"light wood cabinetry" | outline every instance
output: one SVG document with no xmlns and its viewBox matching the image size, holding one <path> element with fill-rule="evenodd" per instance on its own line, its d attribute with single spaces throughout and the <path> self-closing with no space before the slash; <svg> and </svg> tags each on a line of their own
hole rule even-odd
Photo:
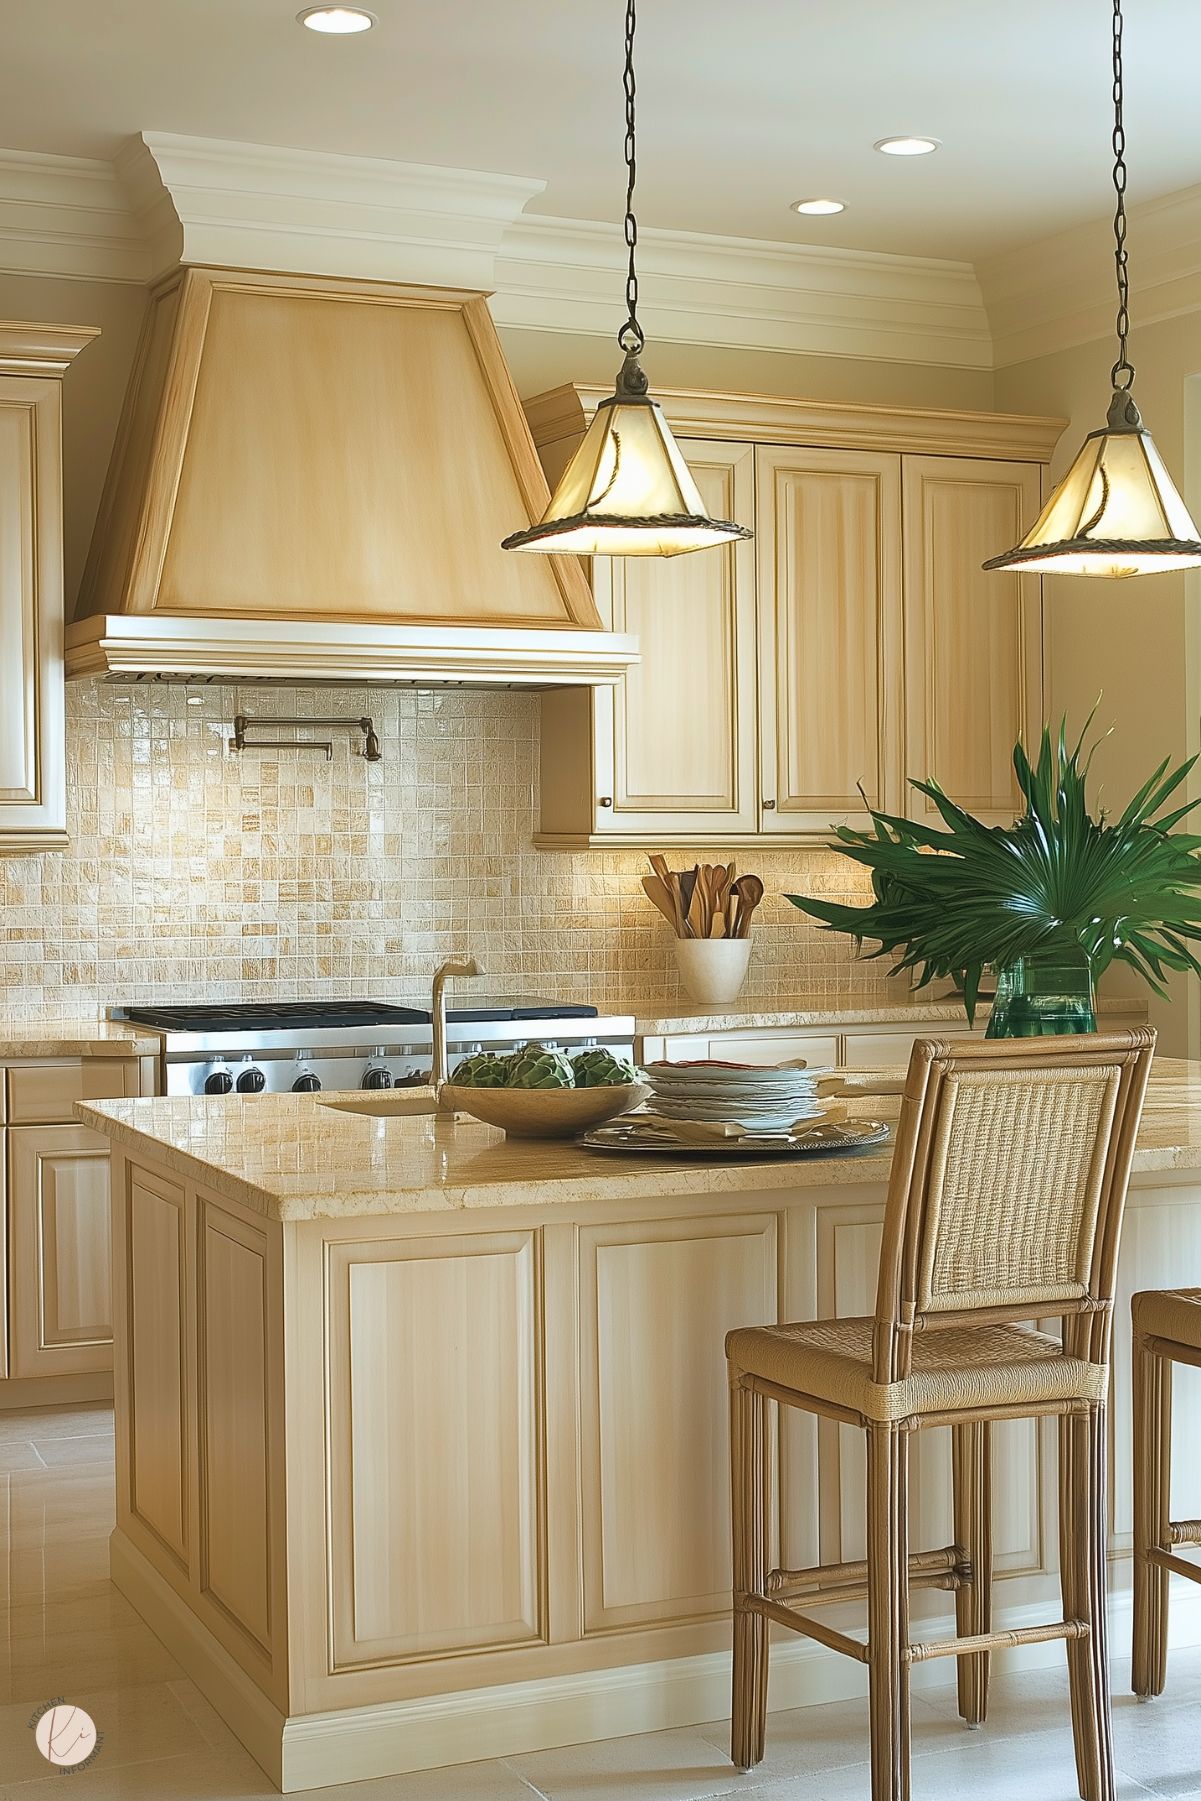
<svg viewBox="0 0 1201 1801">
<path fill-rule="evenodd" d="M 274 1221 L 167 1169 L 152 1147 L 115 1151 L 118 1485 L 114 1577 L 285 1790 L 438 1765 L 470 1750 L 480 1756 L 712 1718 L 729 1692 L 728 1406 L 723 1334 L 738 1323 L 867 1315 L 873 1308 L 885 1187 L 879 1167 L 841 1165 L 826 1181 L 756 1175 L 745 1189 L 663 1184 L 660 1172 L 590 1196 L 583 1180 L 560 1202 L 513 1201 L 412 1213 Z M 1201 1174 L 1139 1170 L 1132 1181 L 1115 1317 L 1112 1593 L 1120 1608 L 1129 1548 L 1129 1292 L 1172 1285 L 1201 1265 Z M 778 1421 L 778 1480 L 768 1500 L 773 1542 L 789 1567 L 864 1555 L 863 1439 L 833 1422 Z M 1057 1593 L 1057 1464 L 1051 1422 L 1015 1421 L 996 1429 L 995 1604 L 997 1624 L 1024 1624 Z M 909 1504 L 914 1546 L 952 1538 L 949 1435 L 934 1429 L 915 1440 Z M 775 1658 L 772 1705 L 785 1708 L 829 1696 L 829 1657 L 817 1646 L 790 1646 Z M 1201 1448 L 1180 1440 L 1173 1507 L 1185 1515 L 1201 1482 Z M 914 1636 L 943 1637 L 949 1597 L 915 1591 L 913 1618 L 940 1624 Z M 835 1628 L 862 1631 L 861 1607 L 822 1610 Z M 1201 1401 L 1201 1377 L 1187 1376 L 1180 1405 Z M 1197 1616 L 1178 1609 L 1173 1626 L 1195 1634 Z"/>
<path fill-rule="evenodd" d="M 1009 755 L 1016 735 L 1039 728 L 1042 714 L 1041 596 L 1037 578 L 983 572 L 980 564 L 1038 511 L 1042 471 L 1063 426 L 1058 420 L 849 407 L 670 391 L 660 397 L 708 506 L 755 528 L 755 544 L 672 559 L 594 559 L 593 583 L 604 622 L 640 637 L 642 662 L 609 694 L 550 694 L 543 701 L 541 836 L 545 846 L 796 843 L 827 839 L 834 824 L 863 822 L 861 795 L 892 812 L 926 804 L 910 797 L 905 777 L 933 772 L 953 794 L 992 817 L 1011 816 Z M 582 432 L 602 390 L 572 386 L 536 398 L 526 407 L 541 454 L 552 474 Z"/>
<path fill-rule="evenodd" d="M 542 823 L 544 832 L 571 834 L 585 815 L 597 840 L 626 839 L 633 832 L 664 839 L 686 827 L 701 836 L 754 833 L 759 819 L 755 575 L 754 546 L 744 540 L 698 558 L 594 560 L 596 602 L 606 628 L 638 635 L 643 661 L 617 686 L 586 690 L 560 690 L 543 695 L 543 734 L 559 753 L 542 760 Z M 751 448 L 698 441 L 688 444 L 689 463 L 710 514 L 751 524 L 754 516 L 754 468 Z"/>
<path fill-rule="evenodd" d="M 1040 582 L 1036 576 L 982 570 L 981 563 L 1007 535 L 1016 543 L 1040 507 L 1040 476 L 1037 467 L 981 459 L 920 457 L 904 459 L 904 516 L 906 619 L 906 772 L 919 780 L 931 775 L 957 801 L 990 824 L 1011 824 L 1020 799 L 1012 770 L 1012 747 L 1020 734 L 1030 746 L 1043 724 L 1042 639 Z M 910 812 L 928 824 L 941 820 L 931 800 L 910 792 Z"/>
<path fill-rule="evenodd" d="M 20 1127 L 9 1132 L 11 1313 L 10 1328 L 10 1367 L 13 1378 L 79 1374 L 110 1369 L 112 1340 L 110 1247 L 111 1227 L 108 1148 L 104 1140 L 82 1126 Z"/>
<path fill-rule="evenodd" d="M 901 798 L 899 665 L 902 647 L 900 499 L 901 459 L 894 454 L 764 448 L 756 451 L 757 489 L 761 814 L 760 829 L 771 836 L 824 835 L 833 823 L 861 823 L 865 816 L 857 788 L 860 783 L 871 804 L 895 810 Z"/>
<path fill-rule="evenodd" d="M 0 1256 L 0 1409 L 111 1393 L 112 1306 L 110 1157 L 107 1139 L 74 1121 L 75 1101 L 138 1094 L 142 1080 L 142 1064 L 135 1058 L 58 1058 L 0 1066 L 0 1195 L 5 1201 Z"/>
<path fill-rule="evenodd" d="M 61 421 L 62 378 L 72 359 L 97 333 L 87 329 L 0 324 L 0 852 L 50 848 L 66 844 L 66 806 L 64 724 Z"/>
</svg>

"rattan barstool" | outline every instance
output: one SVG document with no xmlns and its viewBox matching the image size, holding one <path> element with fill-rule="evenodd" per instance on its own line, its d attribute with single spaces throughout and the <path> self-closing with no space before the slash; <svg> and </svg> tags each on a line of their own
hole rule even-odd
<svg viewBox="0 0 1201 1801">
<path fill-rule="evenodd" d="M 730 1381 L 734 1570 L 733 1761 L 746 1771 L 764 1756 L 770 1622 L 780 1623 L 868 1666 L 872 1801 L 905 1801 L 909 1793 L 909 1679 L 911 1664 L 940 1655 L 959 1657 L 959 1712 L 973 1725 L 985 1719 L 991 1650 L 1054 1639 L 1066 1639 L 1079 1788 L 1086 1801 L 1111 1801 L 1114 1793 L 1105 1628 L 1106 1409 L 1117 1249 L 1132 1154 L 1156 1038 L 1146 1029 L 1103 1036 L 956 1043 L 920 1040 L 913 1047 L 893 1151 L 874 1316 L 735 1330 L 726 1339 Z M 990 1421 L 1052 1415 L 1060 1419 L 1060 1530 L 1063 1619 L 1004 1632 L 991 1631 Z M 867 1556 L 865 1562 L 793 1570 L 768 1568 L 773 1490 L 767 1409 L 772 1401 L 864 1429 L 867 1440 Z M 910 1437 L 919 1429 L 953 1428 L 955 1545 L 909 1554 L 907 1492 Z M 910 1643 L 907 1600 L 914 1585 L 955 1591 L 958 1638 Z M 806 1596 L 810 1602 L 867 1598 L 866 1644 L 791 1604 Z M 1028 1323 L 1057 1317 L 1063 1321 L 1062 1342 Z"/>
<path fill-rule="evenodd" d="M 1166 1678 L 1169 1576 L 1174 1573 L 1201 1583 L 1201 1569 L 1178 1555 L 1174 1547 L 1201 1544 L 1201 1520 L 1170 1521 L 1169 1512 L 1171 1441 L 1172 1365 L 1175 1361 L 1201 1367 L 1201 1289 L 1139 1292 L 1132 1297 L 1132 1355 L 1134 1555 L 1132 1689 L 1145 1699 L 1162 1693 Z"/>
</svg>

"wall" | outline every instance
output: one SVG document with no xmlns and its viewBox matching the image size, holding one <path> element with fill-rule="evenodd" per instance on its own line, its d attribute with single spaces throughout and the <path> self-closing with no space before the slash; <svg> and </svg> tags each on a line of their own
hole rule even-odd
<svg viewBox="0 0 1201 1801">
<path fill-rule="evenodd" d="M 0 318 L 99 327 L 102 335 L 85 348 L 66 375 L 64 385 L 64 545 L 69 608 L 78 589 L 146 303 L 142 287 L 111 282 L 66 280 L 0 272 Z"/>
<path fill-rule="evenodd" d="M 488 973 L 490 987 L 627 1009 L 678 998 L 670 932 L 640 890 L 645 860 L 636 853 L 541 854 L 530 844 L 537 814 L 538 700 L 534 695 L 335 690 L 132 688 L 82 683 L 68 688 L 69 851 L 0 860 L 0 1010 L 75 1013 L 133 1000 L 423 995 L 435 965 L 452 952 L 470 950 Z M 822 850 L 753 858 L 767 886 L 746 998 L 768 1000 L 886 991 L 884 967 L 857 963 L 848 940 L 818 931 L 779 897 L 791 887 L 862 899 L 859 873 L 834 854 Z M 374 715 L 384 758 L 372 766 L 352 754 L 353 734 L 339 735 L 331 763 L 312 751 L 231 755 L 226 746 L 233 714 L 242 707 L 250 714 Z"/>
<path fill-rule="evenodd" d="M 1195 617 L 1200 596 L 1182 574 L 1113 582 L 1049 577 L 1044 583 L 1050 717 L 1064 713 L 1079 727 L 1097 700 L 1096 732 L 1110 734 L 1096 754 L 1095 777 L 1108 808 L 1118 810 L 1164 756 L 1178 762 L 1198 750 Z M 1185 403 L 1190 381 L 1201 368 L 1201 343 L 1196 312 L 1136 329 L 1131 345 L 1139 407 L 1172 474 L 1196 512 L 1201 511 L 1201 470 L 1190 456 Z M 996 403 L 999 410 L 1061 413 L 1070 418 L 1049 474 L 1058 481 L 1088 432 L 1101 428 L 1109 398 L 1113 344 L 1108 338 L 996 372 Z M 1170 1003 L 1150 997 L 1152 1020 L 1160 1029 L 1163 1052 L 1201 1055 L 1196 1026 L 1197 983 L 1174 980 Z M 1117 966 L 1108 985 L 1113 992 L 1149 993 L 1137 976 Z"/>
</svg>

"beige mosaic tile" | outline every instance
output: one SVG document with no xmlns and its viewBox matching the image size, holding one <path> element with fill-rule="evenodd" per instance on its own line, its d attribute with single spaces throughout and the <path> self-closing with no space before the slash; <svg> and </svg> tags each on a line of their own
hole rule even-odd
<svg viewBox="0 0 1201 1801">
<path fill-rule="evenodd" d="M 120 1001 L 420 995 L 441 958 L 469 947 L 496 986 L 623 1007 L 671 1004 L 681 998 L 668 930 L 640 891 L 641 852 L 548 853 L 537 850 L 539 701 L 529 694 L 109 686 L 82 682 L 68 688 L 69 851 L 0 860 L 0 1012 L 34 1009 L 84 1013 Z M 765 1002 L 810 997 L 835 1001 L 894 992 L 883 967 L 858 961 L 849 942 L 807 926 L 781 896 L 795 886 L 856 899 L 866 892 L 857 872 L 828 850 L 754 855 L 767 888 L 745 1000 Z M 312 750 L 230 754 L 227 744 L 235 711 L 256 715 L 374 716 L 384 756 L 371 766 L 354 754 L 354 734 L 336 734 L 332 762 Z"/>
</svg>

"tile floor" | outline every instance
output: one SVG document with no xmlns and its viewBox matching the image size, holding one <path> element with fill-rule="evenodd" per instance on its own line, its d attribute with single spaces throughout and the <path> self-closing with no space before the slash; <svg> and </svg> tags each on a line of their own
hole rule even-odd
<svg viewBox="0 0 1201 1801">
<path fill-rule="evenodd" d="M 36 1705 L 62 1694 L 92 1713 L 105 1738 L 95 1763 L 71 1778 L 68 1801 L 263 1801 L 275 1792 L 159 1642 L 107 1580 L 107 1536 L 113 1521 L 112 1412 L 101 1408 L 0 1415 L 0 1801 L 49 1801 L 59 1776 L 40 1758 L 27 1723 Z M 766 1762 L 750 1777 L 738 1777 L 727 1759 L 724 1722 L 318 1791 L 323 1801 L 670 1801 L 742 1796 L 749 1801 L 868 1801 L 866 1706 L 852 1701 L 771 1716 Z M 959 1724 L 949 1690 L 914 1699 L 913 1801 L 1074 1801 L 1076 1794 L 1065 1678 L 1051 1670 L 998 1678 L 988 1728 L 970 1734 Z M 1174 1655 L 1166 1697 L 1151 1707 L 1134 1703 L 1121 1660 L 1114 1667 L 1114 1718 L 1120 1801 L 1146 1796 L 1201 1801 L 1201 1651 Z"/>
</svg>

